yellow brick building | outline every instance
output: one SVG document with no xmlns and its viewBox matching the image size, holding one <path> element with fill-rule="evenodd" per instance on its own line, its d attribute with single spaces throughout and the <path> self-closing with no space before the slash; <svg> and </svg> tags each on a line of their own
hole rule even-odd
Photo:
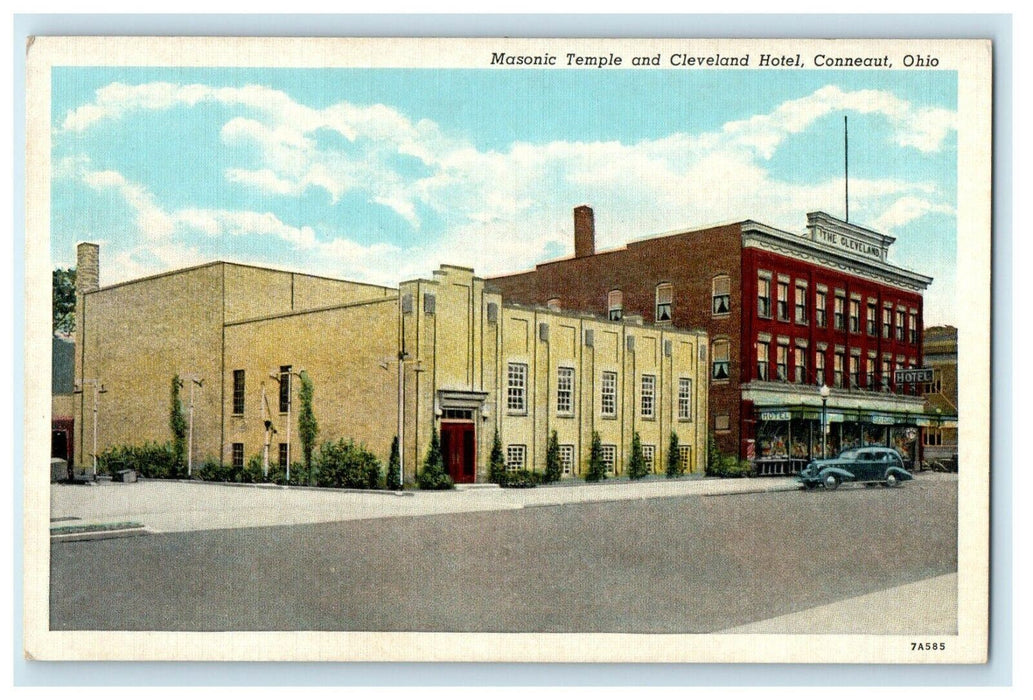
<svg viewBox="0 0 1033 700">
<path fill-rule="evenodd" d="M 446 467 L 457 482 L 486 482 L 493 435 L 498 431 L 510 469 L 543 470 L 548 436 L 557 432 L 565 477 L 585 473 L 593 431 L 600 434 L 604 456 L 616 475 L 624 472 L 637 431 L 653 471 L 664 472 L 670 433 L 678 435 L 681 459 L 691 473 L 704 469 L 707 383 L 705 333 L 642 325 L 640 318 L 611 321 L 552 308 L 529 308 L 509 304 L 470 269 L 444 265 L 430 278 L 404 282 L 396 289 L 222 262 L 218 262 L 100 288 L 98 246 L 80 243 L 78 264 L 76 381 L 77 456 L 87 464 L 92 458 L 93 405 L 97 404 L 97 452 L 115 445 L 167 441 L 170 385 L 172 375 L 203 380 L 194 390 L 193 464 L 210 457 L 236 464 L 263 453 L 268 442 L 270 464 L 301 461 L 297 416 L 298 376 L 303 370 L 314 385 L 313 410 L 320 427 L 317 443 L 344 438 L 364 444 L 386 463 L 392 439 L 401 431 L 403 472 L 411 482 L 436 428 L 440 432 Z"/>
</svg>

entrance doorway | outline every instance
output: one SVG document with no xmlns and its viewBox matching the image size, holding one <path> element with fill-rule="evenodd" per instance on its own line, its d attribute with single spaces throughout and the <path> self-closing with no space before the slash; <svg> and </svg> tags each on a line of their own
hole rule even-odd
<svg viewBox="0 0 1033 700">
<path fill-rule="evenodd" d="M 455 483 L 473 483 L 475 479 L 475 427 L 473 422 L 441 422 L 441 449 L 445 468 Z"/>
</svg>

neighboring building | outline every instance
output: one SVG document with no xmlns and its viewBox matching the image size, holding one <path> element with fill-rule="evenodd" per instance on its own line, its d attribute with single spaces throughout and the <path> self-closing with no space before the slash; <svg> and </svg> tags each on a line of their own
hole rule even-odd
<svg viewBox="0 0 1033 700">
<path fill-rule="evenodd" d="M 313 408 L 320 427 L 318 442 L 345 437 L 364 444 L 386 462 L 392 440 L 402 422 L 402 458 L 407 482 L 424 459 L 433 428 L 439 431 L 447 469 L 457 482 L 486 482 L 493 434 L 498 430 L 509 469 L 544 470 L 547 437 L 556 430 L 565 476 L 584 473 L 593 432 L 600 433 L 604 455 L 616 474 L 624 472 L 634 432 L 638 432 L 654 470 L 663 472 L 670 433 L 679 436 L 679 456 L 690 472 L 702 472 L 706 431 L 708 382 L 705 332 L 644 325 L 640 319 L 606 320 L 553 308 L 513 306 L 469 269 L 443 265 L 429 280 L 411 280 L 394 289 L 220 262 L 99 288 L 99 248 L 80 244 L 77 320 L 82 334 L 76 372 L 81 387 L 96 378 L 105 393 L 84 392 L 76 407 L 80 420 L 92 410 L 92 395 L 99 397 L 97 452 L 114 445 L 168 440 L 169 393 L 172 375 L 203 377 L 204 387 L 195 391 L 193 463 L 209 457 L 240 465 L 269 447 L 269 463 L 300 461 L 295 377 L 303 370 L 314 384 Z M 92 446 L 79 437 L 79 455 L 92 455 Z"/>
<path fill-rule="evenodd" d="M 72 340 L 61 336 L 53 336 L 52 343 L 52 443 L 51 457 L 63 459 L 71 464 L 74 456 L 74 410 L 75 348 Z"/>
<path fill-rule="evenodd" d="M 821 455 L 821 385 L 829 386 L 826 415 L 829 434 L 826 452 L 857 443 L 894 445 L 911 461 L 916 456 L 918 425 L 924 406 L 915 386 L 897 386 L 893 370 L 922 366 L 922 293 L 932 279 L 889 263 L 889 248 L 896 239 L 818 212 L 808 214 L 808 234 L 789 233 L 750 220 L 696 230 L 687 230 L 634 241 L 619 249 L 595 252 L 594 211 L 583 205 L 574 210 L 575 257 L 538 264 L 534 270 L 492 279 L 508 300 L 529 304 L 551 303 L 615 318 L 635 313 L 662 326 L 706 329 L 710 337 L 710 430 L 720 450 L 756 460 L 759 473 L 795 472 L 810 457 Z"/>
<path fill-rule="evenodd" d="M 923 348 L 925 366 L 933 369 L 933 380 L 923 386 L 926 414 L 930 417 L 936 416 L 922 431 L 924 458 L 950 464 L 957 468 L 958 450 L 958 428 L 956 418 L 958 414 L 958 355 L 957 328 L 950 326 L 933 326 L 925 329 Z"/>
</svg>

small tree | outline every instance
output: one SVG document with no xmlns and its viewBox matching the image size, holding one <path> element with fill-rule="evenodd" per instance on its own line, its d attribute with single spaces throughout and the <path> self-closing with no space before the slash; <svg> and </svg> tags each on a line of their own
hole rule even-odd
<svg viewBox="0 0 1033 700">
<path fill-rule="evenodd" d="M 58 268 L 53 271 L 52 278 L 52 290 L 53 332 L 71 334 L 75 329 L 75 292 L 76 268 Z"/>
<path fill-rule="evenodd" d="M 392 440 L 388 466 L 385 478 L 385 488 L 403 490 L 402 477 L 400 467 L 399 443 L 397 435 Z"/>
<path fill-rule="evenodd" d="M 489 478 L 493 483 L 502 484 L 505 478 L 505 462 L 501 440 L 497 428 L 495 429 L 489 463 Z"/>
<path fill-rule="evenodd" d="M 418 482 L 421 489 L 434 490 L 442 490 L 454 488 L 454 483 L 449 475 L 445 473 L 439 438 L 436 428 L 434 428 L 423 467 L 418 477 Z"/>
<path fill-rule="evenodd" d="M 681 461 L 680 456 L 679 443 L 677 435 L 672 431 L 670 435 L 669 445 L 668 449 L 666 474 L 667 478 L 675 478 L 683 475 L 684 471 L 684 467 Z"/>
<path fill-rule="evenodd" d="M 302 446 L 303 462 L 311 476 L 312 470 L 312 455 L 318 431 L 318 424 L 312 409 L 314 389 L 313 383 L 306 372 L 300 372 L 300 379 L 301 384 L 299 392 L 300 407 L 298 419 L 299 423 L 299 438 Z"/>
<path fill-rule="evenodd" d="M 557 431 L 553 430 L 547 444 L 546 457 L 546 463 L 543 482 L 548 483 L 556 482 L 560 480 L 562 473 L 562 466 L 560 460 L 560 452 Z"/>
<path fill-rule="evenodd" d="M 187 431 L 188 429 L 187 422 L 183 415 L 180 393 L 182 382 L 178 375 L 172 376 L 170 399 L 170 427 L 172 434 L 172 447 L 175 471 L 171 476 L 176 476 L 185 464 Z"/>
<path fill-rule="evenodd" d="M 589 462 L 585 477 L 585 481 L 596 482 L 607 478 L 605 465 L 602 458 L 602 448 L 600 435 L 597 431 L 593 431 L 592 436 Z"/>
<path fill-rule="evenodd" d="M 722 456 L 717 444 L 714 434 L 710 433 L 708 437 L 708 445 L 707 464 L 705 468 L 705 474 L 710 475 L 721 470 Z"/>
<path fill-rule="evenodd" d="M 637 480 L 645 477 L 648 473 L 648 466 L 646 463 L 643 452 L 639 434 L 636 430 L 633 435 L 630 459 L 627 466 L 627 472 L 630 479 Z"/>
</svg>

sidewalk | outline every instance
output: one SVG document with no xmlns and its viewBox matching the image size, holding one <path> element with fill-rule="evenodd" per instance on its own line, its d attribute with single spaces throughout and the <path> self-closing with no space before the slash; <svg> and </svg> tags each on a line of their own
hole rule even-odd
<svg viewBox="0 0 1033 700">
<path fill-rule="evenodd" d="M 505 510 L 595 502 L 698 495 L 714 495 L 795 490 L 799 487 L 792 478 L 736 479 L 659 479 L 633 483 L 623 480 L 593 484 L 561 485 L 526 489 L 476 488 L 437 492 L 408 491 L 401 493 L 378 491 L 351 491 L 259 485 L 231 485 L 203 482 L 140 481 L 131 485 L 101 481 L 91 485 L 51 485 L 51 519 L 56 524 L 85 525 L 124 521 L 140 522 L 151 532 L 168 532 L 287 525 L 389 517 L 408 517 L 447 513 Z"/>
</svg>

